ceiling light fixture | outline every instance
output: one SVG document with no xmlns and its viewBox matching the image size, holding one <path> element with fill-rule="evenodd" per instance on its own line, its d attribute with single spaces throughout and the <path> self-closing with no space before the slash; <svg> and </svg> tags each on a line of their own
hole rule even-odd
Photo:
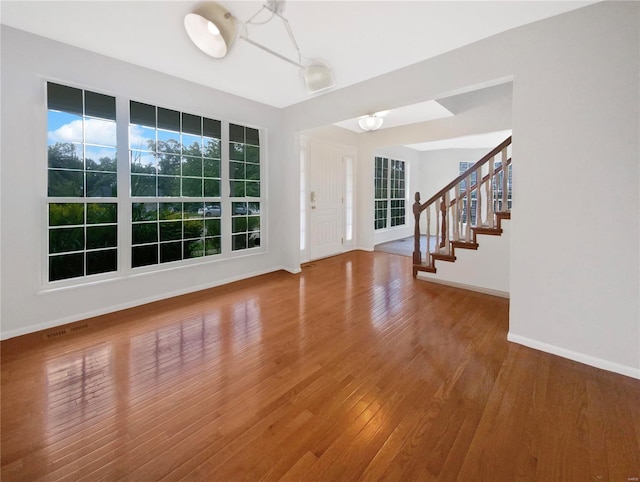
<svg viewBox="0 0 640 482">
<path fill-rule="evenodd" d="M 359 127 L 364 131 L 374 131 L 378 129 L 383 125 L 384 119 L 376 114 L 370 114 L 359 118 L 358 123 Z"/>
<path fill-rule="evenodd" d="M 236 23 L 240 24 L 243 30 L 239 37 L 266 52 L 300 68 L 302 72 L 302 76 L 308 93 L 312 94 L 326 90 L 335 86 L 335 82 L 332 71 L 326 63 L 316 59 L 308 59 L 303 64 L 303 58 L 288 21 L 283 15 L 285 0 L 269 0 L 258 11 L 245 22 L 241 22 L 223 7 L 214 2 L 206 2 L 199 5 L 194 12 L 186 15 L 184 21 L 185 28 L 190 38 L 198 48 L 208 55 L 219 59 L 226 55 L 236 37 Z M 297 61 L 289 58 L 248 37 L 247 25 L 262 25 L 269 22 L 275 16 L 280 18 L 298 55 Z M 271 16 L 265 21 L 258 22 L 254 19 L 265 10 L 271 12 Z"/>
<path fill-rule="evenodd" d="M 235 39 L 236 35 L 236 23 L 231 13 L 217 3 L 209 2 L 198 5 L 194 12 L 186 15 L 184 19 L 184 25 L 187 33 L 194 44 L 202 51 L 208 55 L 215 58 L 224 58 Z"/>
</svg>

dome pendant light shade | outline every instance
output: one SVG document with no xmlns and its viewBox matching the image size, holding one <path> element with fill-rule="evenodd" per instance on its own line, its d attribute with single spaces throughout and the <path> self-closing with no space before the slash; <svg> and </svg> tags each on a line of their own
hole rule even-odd
<svg viewBox="0 0 640 482">
<path fill-rule="evenodd" d="M 359 118 L 358 123 L 360 128 L 365 131 L 373 131 L 379 129 L 382 125 L 384 121 L 382 117 L 379 117 L 374 114 L 369 115 Z"/>
<path fill-rule="evenodd" d="M 223 58 L 227 53 L 236 36 L 236 27 L 234 18 L 226 9 L 215 3 L 209 2 L 202 5 L 195 11 L 186 15 L 184 19 L 184 25 L 188 35 L 194 44 L 202 51 L 208 55 L 215 58 Z"/>
<path fill-rule="evenodd" d="M 308 94 L 312 94 L 318 92 L 334 87 L 335 83 L 331 69 L 327 66 L 317 62 L 309 65 L 304 68 L 303 75 Z"/>
</svg>

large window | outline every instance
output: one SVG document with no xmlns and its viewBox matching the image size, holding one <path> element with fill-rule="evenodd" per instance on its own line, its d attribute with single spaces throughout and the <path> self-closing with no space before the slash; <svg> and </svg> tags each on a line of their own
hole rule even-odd
<svg viewBox="0 0 640 482">
<path fill-rule="evenodd" d="M 375 229 L 381 229 L 403 225 L 405 224 L 406 202 L 406 174 L 404 161 L 379 157 L 375 157 L 375 164 L 374 182 L 375 194 L 375 202 L 374 225 Z"/>
<path fill-rule="evenodd" d="M 131 196 L 143 202 L 132 202 L 132 268 L 220 254 L 222 249 L 221 242 L 221 121 L 168 109 L 131 101 L 129 135 Z M 158 198 L 162 198 L 164 202 L 154 202 Z M 184 198 L 190 198 L 190 202 L 182 202 Z"/>
<path fill-rule="evenodd" d="M 260 204 L 259 200 L 261 192 L 260 149 L 259 130 L 234 124 L 229 125 L 229 163 L 230 195 L 232 199 L 232 250 L 237 251 L 260 246 Z"/>
<path fill-rule="evenodd" d="M 200 258 L 204 259 L 261 247 L 262 167 L 259 129 L 252 128 L 127 99 L 129 110 L 128 140 L 122 140 L 121 152 L 129 152 L 125 158 L 117 159 L 118 144 L 115 97 L 48 82 L 47 86 L 48 118 L 47 250 L 48 268 L 47 280 L 51 282 Z M 129 186 L 118 186 L 118 163 L 129 182 Z M 127 232 L 126 239 L 120 239 L 128 256 L 120 256 L 118 233 Z M 228 151 L 222 148 L 223 138 L 228 140 Z M 119 259 L 127 260 L 126 266 L 119 266 Z"/>
<path fill-rule="evenodd" d="M 502 181 L 504 173 L 500 171 L 494 178 L 493 184 L 494 200 L 494 211 L 497 212 L 502 209 Z M 474 190 L 471 194 L 470 218 L 472 223 L 476 221 L 477 195 L 477 190 Z M 512 171 L 510 168 L 507 180 L 508 209 L 511 209 L 512 175 Z M 459 162 L 459 174 L 462 175 L 476 163 L 470 162 Z M 467 198 L 465 197 L 463 201 L 461 217 L 463 223 L 467 223 Z M 470 172 L 470 182 L 472 187 L 477 184 L 477 171 Z M 460 189 L 461 195 L 465 193 L 467 188 L 465 178 L 460 183 Z M 494 169 L 501 167 L 502 162 L 498 161 L 494 163 Z"/>
<path fill-rule="evenodd" d="M 117 196 L 116 121 L 116 106 L 114 97 L 48 82 L 47 87 L 48 121 L 48 203 L 48 281 L 55 281 L 117 271 L 117 205 L 112 199 Z"/>
</svg>

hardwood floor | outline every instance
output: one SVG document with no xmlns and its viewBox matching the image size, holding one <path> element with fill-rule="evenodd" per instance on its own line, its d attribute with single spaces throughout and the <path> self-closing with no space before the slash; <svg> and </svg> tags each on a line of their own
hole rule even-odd
<svg viewBox="0 0 640 482">
<path fill-rule="evenodd" d="M 276 273 L 88 320 L 89 328 L 46 340 L 41 333 L 2 342 L 2 481 L 63 480 L 235 480 L 560 481 L 634 481 L 640 476 L 640 382 L 506 342 L 508 300 L 413 280 L 411 259 L 382 253 L 355 252 L 309 264 L 300 275 Z"/>
</svg>

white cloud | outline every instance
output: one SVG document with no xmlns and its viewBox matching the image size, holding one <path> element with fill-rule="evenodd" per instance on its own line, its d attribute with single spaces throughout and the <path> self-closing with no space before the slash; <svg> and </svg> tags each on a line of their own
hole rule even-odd
<svg viewBox="0 0 640 482">
<path fill-rule="evenodd" d="M 85 143 L 95 144 L 107 146 L 116 146 L 116 126 L 115 122 L 97 119 L 85 119 L 84 123 L 85 133 Z M 50 142 L 82 142 L 83 138 L 83 121 L 78 119 L 63 125 L 57 129 L 48 133 L 48 138 Z"/>
</svg>

